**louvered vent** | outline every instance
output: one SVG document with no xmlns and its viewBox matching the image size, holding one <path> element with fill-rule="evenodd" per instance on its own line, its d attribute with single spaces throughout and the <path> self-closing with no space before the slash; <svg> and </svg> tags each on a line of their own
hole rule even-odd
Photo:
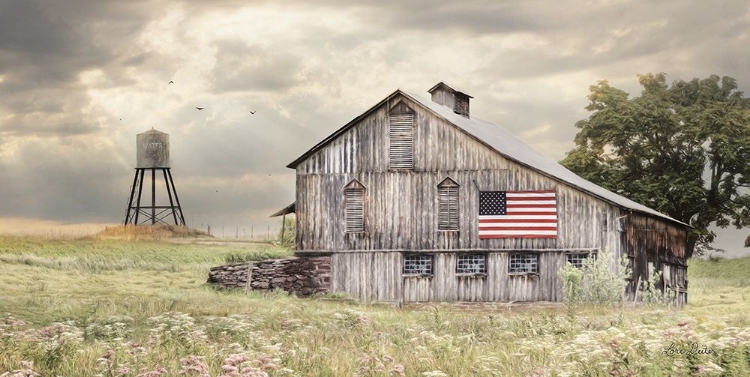
<svg viewBox="0 0 750 377">
<path fill-rule="evenodd" d="M 414 169 L 414 111 L 401 102 L 392 109 L 390 116 L 390 127 L 389 131 L 390 139 L 389 160 L 391 169 Z"/>
<path fill-rule="evenodd" d="M 459 228 L 458 190 L 459 188 L 458 184 L 449 178 L 448 178 L 438 185 L 438 205 L 439 207 L 438 230 L 458 230 Z"/>
<path fill-rule="evenodd" d="M 353 181 L 344 188 L 346 232 L 364 232 L 364 188 L 358 181 Z"/>
</svg>

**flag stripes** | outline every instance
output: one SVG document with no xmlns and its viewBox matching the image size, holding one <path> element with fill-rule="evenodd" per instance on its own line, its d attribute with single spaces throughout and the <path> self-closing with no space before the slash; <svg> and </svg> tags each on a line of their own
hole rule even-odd
<svg viewBox="0 0 750 377">
<path fill-rule="evenodd" d="M 503 238 L 557 238 L 557 204 L 555 191 L 480 191 L 478 226 L 480 239 Z"/>
</svg>

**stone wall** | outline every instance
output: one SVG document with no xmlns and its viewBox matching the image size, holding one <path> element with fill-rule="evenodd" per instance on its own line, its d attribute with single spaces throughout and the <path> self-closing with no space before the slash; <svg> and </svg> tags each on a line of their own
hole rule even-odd
<svg viewBox="0 0 750 377">
<path fill-rule="evenodd" d="M 251 284 L 250 288 L 254 290 L 269 290 L 280 289 L 301 296 L 329 292 L 331 284 L 330 279 L 330 257 L 297 257 L 284 259 L 257 261 L 252 262 Z M 209 274 L 208 283 L 217 286 L 225 288 L 247 288 L 248 263 L 234 263 L 211 268 Z"/>
</svg>

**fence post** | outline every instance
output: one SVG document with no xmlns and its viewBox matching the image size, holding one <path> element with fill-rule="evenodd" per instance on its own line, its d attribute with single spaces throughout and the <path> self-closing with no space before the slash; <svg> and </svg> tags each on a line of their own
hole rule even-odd
<svg viewBox="0 0 750 377">
<path fill-rule="evenodd" d="M 248 266 L 246 275 L 247 279 L 246 283 L 245 292 L 248 292 L 251 288 L 252 277 L 252 273 L 253 261 L 248 261 Z"/>
</svg>

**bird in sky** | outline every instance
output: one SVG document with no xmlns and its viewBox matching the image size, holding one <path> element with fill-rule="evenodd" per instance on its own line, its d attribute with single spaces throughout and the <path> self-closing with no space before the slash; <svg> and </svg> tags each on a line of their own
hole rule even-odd
<svg viewBox="0 0 750 377">
<path fill-rule="evenodd" d="M 169 84 L 173 84 L 175 82 L 170 80 L 168 84 L 169 86 Z"/>
<path fill-rule="evenodd" d="M 204 109 L 204 107 L 196 107 L 197 111 L 198 109 L 199 111 Z"/>
<path fill-rule="evenodd" d="M 258 110 L 254 111 L 249 111 L 250 113 L 254 115 L 257 111 Z"/>
</svg>

